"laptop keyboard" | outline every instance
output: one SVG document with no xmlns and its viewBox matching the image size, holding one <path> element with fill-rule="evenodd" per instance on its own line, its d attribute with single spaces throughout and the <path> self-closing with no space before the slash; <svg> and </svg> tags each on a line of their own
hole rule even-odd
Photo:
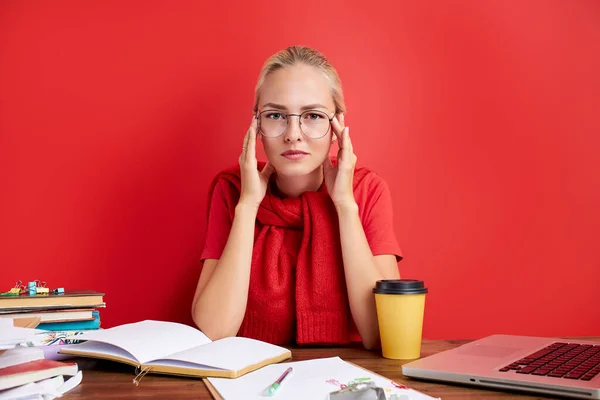
<svg viewBox="0 0 600 400">
<path fill-rule="evenodd" d="M 585 381 L 589 381 L 595 376 L 600 373 L 600 345 L 579 344 L 556 342 L 551 345 L 513 363 L 500 369 L 501 372 L 515 371 L 515 373 L 571 379 L 577 379 Z"/>
</svg>

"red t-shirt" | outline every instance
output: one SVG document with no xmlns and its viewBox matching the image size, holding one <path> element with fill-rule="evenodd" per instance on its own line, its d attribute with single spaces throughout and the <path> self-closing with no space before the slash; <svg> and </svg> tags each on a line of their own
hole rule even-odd
<svg viewBox="0 0 600 400">
<path fill-rule="evenodd" d="M 393 226 L 392 202 L 388 186 L 380 177 L 370 171 L 370 179 L 364 181 L 368 183 L 357 185 L 354 190 L 354 196 L 358 206 L 360 219 L 373 256 L 387 254 L 396 256 L 397 261 L 401 260 L 402 254 L 396 239 Z M 227 242 L 232 223 L 233 210 L 237 204 L 238 199 L 231 196 L 231 190 L 225 180 L 219 180 L 215 186 L 211 200 L 205 244 L 201 257 L 202 261 L 209 259 L 219 259 Z M 289 257 L 297 259 L 304 231 L 297 229 L 289 229 L 284 236 L 284 245 Z M 353 325 L 350 329 L 350 341 L 361 341 Z M 274 195 L 281 196 L 277 189 L 273 178 L 268 190 Z M 318 191 L 327 191 L 324 183 Z M 335 213 L 327 218 L 338 218 Z M 258 222 L 255 230 L 258 234 Z M 264 294 L 268 297 L 268 293 Z"/>
</svg>

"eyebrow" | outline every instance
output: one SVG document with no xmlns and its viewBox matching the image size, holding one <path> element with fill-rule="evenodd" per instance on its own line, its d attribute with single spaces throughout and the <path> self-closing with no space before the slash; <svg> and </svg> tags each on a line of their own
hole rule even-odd
<svg viewBox="0 0 600 400">
<path fill-rule="evenodd" d="M 301 108 L 302 111 L 319 109 L 320 108 L 326 109 L 328 108 L 324 105 L 319 103 L 316 103 L 312 104 L 306 105 L 302 107 Z M 283 110 L 288 110 L 286 106 L 280 104 L 272 103 L 267 103 L 263 105 L 263 108 L 271 108 Z"/>
</svg>

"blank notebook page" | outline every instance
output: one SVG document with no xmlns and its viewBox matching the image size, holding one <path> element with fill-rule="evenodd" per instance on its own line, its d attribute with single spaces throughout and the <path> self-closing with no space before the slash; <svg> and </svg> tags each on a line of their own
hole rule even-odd
<svg viewBox="0 0 600 400">
<path fill-rule="evenodd" d="M 92 342 L 88 341 L 83 343 L 71 345 L 66 345 L 63 347 L 67 349 L 72 348 L 78 351 L 87 352 L 97 354 L 101 354 L 114 357 L 118 357 L 130 360 L 135 363 L 139 363 L 140 362 L 127 351 L 115 346 L 108 344 L 100 342 Z"/>
<path fill-rule="evenodd" d="M 93 340 L 113 344 L 125 350 L 135 357 L 142 364 L 157 358 L 162 358 L 168 355 L 211 342 L 201 331 L 183 324 L 168 322 L 146 320 L 141 322 L 123 325 L 113 328 L 86 333 L 77 337 L 78 340 Z"/>
<path fill-rule="evenodd" d="M 233 371 L 237 371 L 251 365 L 263 362 L 264 360 L 276 357 L 288 352 L 285 348 L 247 338 L 239 337 L 229 337 L 212 342 L 209 346 L 201 346 L 170 355 L 164 359 L 207 365 L 216 368 Z M 161 360 L 156 360 L 153 364 L 162 364 Z"/>
<path fill-rule="evenodd" d="M 333 378 L 342 383 L 346 384 L 353 379 L 369 377 L 380 387 L 386 389 L 388 397 L 391 393 L 403 394 L 408 400 L 430 400 L 434 398 L 410 389 L 401 389 L 395 388 L 391 381 L 348 363 L 338 357 L 326 358 L 269 365 L 258 370 L 235 379 L 217 378 L 207 378 L 225 400 L 265 400 L 264 391 L 267 387 L 277 380 L 282 373 L 289 367 L 293 367 L 293 372 L 278 390 L 275 398 L 290 400 L 326 400 L 329 393 L 339 390 L 337 386 L 326 381 Z"/>
</svg>

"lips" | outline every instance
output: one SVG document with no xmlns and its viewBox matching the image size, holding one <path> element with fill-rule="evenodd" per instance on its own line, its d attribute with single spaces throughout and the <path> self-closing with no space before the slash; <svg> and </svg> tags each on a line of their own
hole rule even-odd
<svg viewBox="0 0 600 400">
<path fill-rule="evenodd" d="M 286 156 L 303 155 L 309 154 L 305 152 L 300 150 L 288 150 L 282 153 L 281 154 L 281 155 Z"/>
<path fill-rule="evenodd" d="M 289 160 L 294 161 L 300 161 L 305 159 L 309 153 L 303 151 L 301 150 L 291 149 L 281 153 L 281 156 Z"/>
</svg>

